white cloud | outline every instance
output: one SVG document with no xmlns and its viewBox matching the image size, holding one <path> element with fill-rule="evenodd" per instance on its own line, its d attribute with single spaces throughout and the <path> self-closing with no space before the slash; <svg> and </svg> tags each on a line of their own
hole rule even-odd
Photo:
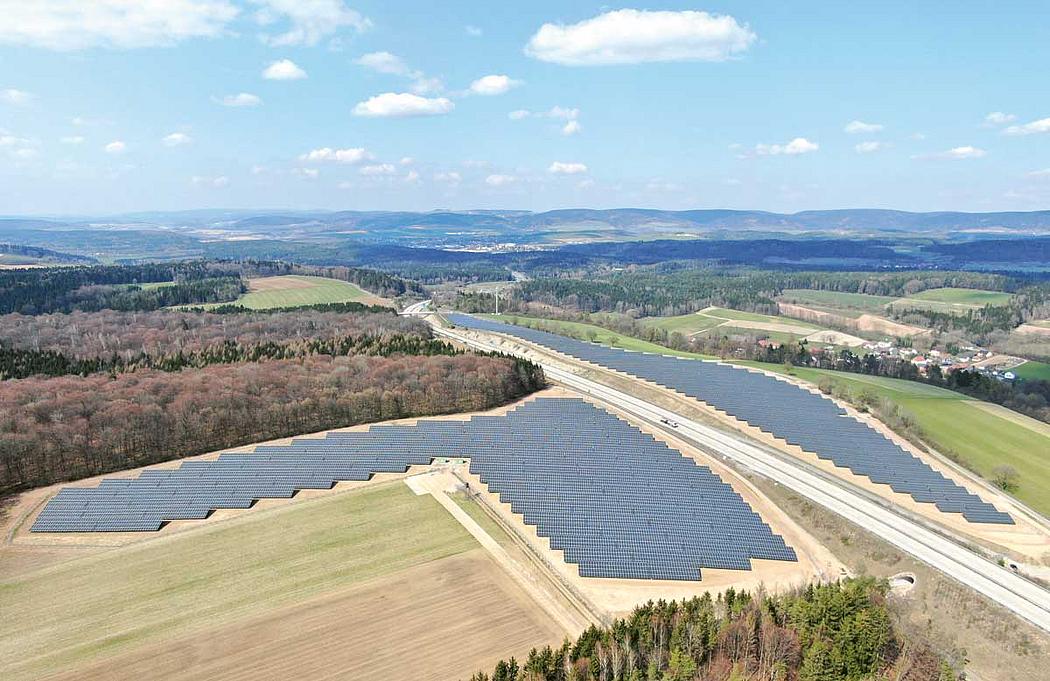
<svg viewBox="0 0 1050 681">
<path fill-rule="evenodd" d="M 589 178 L 579 181 L 576 185 L 577 189 L 586 189 L 595 186 L 595 181 Z"/>
<path fill-rule="evenodd" d="M 1021 125 L 1013 125 L 1004 129 L 1003 133 L 1009 135 L 1025 135 L 1050 132 L 1050 117 L 1034 121 Z"/>
<path fill-rule="evenodd" d="M 466 25 L 465 28 L 465 32 L 469 35 L 473 37 L 479 37 L 483 35 L 483 31 L 481 28 L 471 25 Z"/>
<path fill-rule="evenodd" d="M 886 147 L 883 143 L 875 141 L 866 141 L 858 144 L 854 147 L 857 153 L 872 153 L 883 149 Z"/>
<path fill-rule="evenodd" d="M 254 107 L 260 105 L 262 102 L 261 98 L 251 93 L 242 92 L 240 93 L 226 95 L 220 99 L 215 100 L 224 106 L 229 107 Z"/>
<path fill-rule="evenodd" d="M 498 74 L 493 74 L 484 76 L 472 82 L 470 86 L 470 91 L 476 94 L 489 96 L 503 94 L 513 88 L 522 84 L 521 81 L 513 79 L 506 75 Z"/>
<path fill-rule="evenodd" d="M 106 153 L 113 154 L 118 154 L 123 153 L 126 149 L 126 145 L 123 141 L 115 140 L 105 145 L 104 150 Z"/>
<path fill-rule="evenodd" d="M 23 45 L 58 50 L 72 50 L 96 47 L 124 49 L 172 45 L 186 39 L 202 37 L 211 38 L 224 34 L 228 23 L 237 16 L 239 9 L 226 0 L 154 0 L 149 2 L 126 0 L 0 0 L 0 44 Z"/>
<path fill-rule="evenodd" d="M 271 46 L 315 45 L 324 38 L 335 33 L 344 28 L 351 28 L 358 32 L 362 32 L 372 27 L 371 21 L 356 11 L 346 6 L 342 0 L 251 0 L 252 4 L 260 6 L 256 14 L 256 20 L 260 25 L 269 26 L 284 21 L 288 22 L 288 31 L 275 35 L 262 35 L 263 42 Z"/>
<path fill-rule="evenodd" d="M 413 80 L 411 90 L 417 94 L 423 94 L 441 91 L 444 86 L 441 78 L 429 77 L 422 71 L 410 68 L 399 56 L 385 51 L 366 53 L 354 60 L 356 64 L 380 73 L 401 76 Z"/>
<path fill-rule="evenodd" d="M 508 118 L 512 120 L 521 120 L 527 118 L 531 115 L 530 111 L 522 109 L 512 111 L 508 114 Z"/>
<path fill-rule="evenodd" d="M 411 165 L 415 162 L 414 158 L 407 156 L 400 158 L 399 165 L 406 166 Z"/>
<path fill-rule="evenodd" d="M 503 187 L 514 183 L 517 178 L 511 175 L 501 174 L 490 174 L 484 180 L 487 185 L 494 187 Z"/>
<path fill-rule="evenodd" d="M 731 16 L 695 11 L 651 11 L 623 9 L 605 13 L 572 25 L 545 23 L 530 39 L 525 49 L 527 55 L 543 61 L 575 66 L 674 61 L 723 61 L 748 49 L 757 37 L 746 25 L 741 25 Z"/>
<path fill-rule="evenodd" d="M 374 158 L 370 152 L 363 148 L 354 148 L 336 149 L 325 147 L 312 150 L 300 156 L 298 160 L 306 162 L 332 162 L 348 164 L 354 164 Z"/>
<path fill-rule="evenodd" d="M 291 172 L 293 175 L 312 180 L 319 178 L 319 170 L 315 168 L 293 168 Z"/>
<path fill-rule="evenodd" d="M 409 93 L 397 93 L 389 92 L 374 96 L 363 102 L 358 103 L 353 109 L 353 113 L 358 116 L 369 117 L 401 117 L 439 115 L 446 114 L 454 109 L 454 104 L 446 97 L 428 98 Z"/>
<path fill-rule="evenodd" d="M 420 174 L 415 170 L 410 170 L 404 177 L 404 181 L 409 184 L 414 184 L 420 182 Z"/>
<path fill-rule="evenodd" d="M 1013 114 L 1009 114 L 1002 112 L 996 111 L 987 114 L 984 120 L 986 124 L 993 125 L 1002 125 L 1013 122 L 1018 118 Z"/>
<path fill-rule="evenodd" d="M 938 153 L 917 155 L 912 157 L 914 159 L 930 159 L 957 160 L 974 159 L 984 157 L 987 152 L 982 149 L 967 145 L 952 148 L 946 151 Z"/>
<path fill-rule="evenodd" d="M 174 132 L 163 137 L 161 141 L 164 146 L 173 147 L 184 145 L 192 142 L 192 138 L 188 135 L 180 132 Z"/>
<path fill-rule="evenodd" d="M 380 73 L 400 75 L 409 75 L 411 71 L 400 57 L 389 52 L 383 51 L 364 54 L 353 61 L 356 64 L 371 69 Z"/>
<path fill-rule="evenodd" d="M 36 97 L 32 94 L 25 91 L 13 88 L 0 90 L 0 101 L 9 104 L 17 106 L 21 106 L 29 104 Z"/>
<path fill-rule="evenodd" d="M 799 155 L 816 151 L 819 149 L 819 145 L 802 137 L 798 137 L 783 145 L 779 144 L 766 145 L 768 144 L 757 144 L 754 149 L 754 154 L 760 156 L 793 155 Z"/>
<path fill-rule="evenodd" d="M 82 144 L 85 140 L 84 136 L 75 135 L 73 136 L 65 136 L 60 139 L 61 143 L 66 144 L 77 145 Z"/>
<path fill-rule="evenodd" d="M 554 161 L 548 168 L 548 172 L 555 174 L 579 174 L 586 173 L 588 169 L 585 164 L 576 162 L 566 162 Z"/>
<path fill-rule="evenodd" d="M 361 175 L 368 176 L 382 176 L 395 174 L 397 171 L 396 167 L 392 164 L 388 163 L 381 163 L 383 164 L 368 165 L 361 168 L 359 172 Z"/>
<path fill-rule="evenodd" d="M 844 132 L 851 134 L 867 134 L 876 133 L 882 131 L 885 127 L 881 124 L 876 124 L 868 123 L 858 120 L 853 120 L 844 127 Z"/>
<path fill-rule="evenodd" d="M 268 168 L 266 166 L 255 164 L 250 169 L 250 173 L 254 176 L 262 175 L 268 172 Z"/>
<path fill-rule="evenodd" d="M 561 129 L 562 134 L 566 136 L 570 136 L 578 133 L 582 130 L 582 126 L 577 120 L 573 119 L 568 121 Z"/>
<path fill-rule="evenodd" d="M 1050 167 L 1045 169 L 1030 171 L 1027 175 L 1028 177 L 1037 178 L 1050 178 Z"/>
<path fill-rule="evenodd" d="M 434 181 L 450 184 L 459 184 L 462 180 L 460 173 L 453 171 L 447 172 L 439 172 L 434 175 Z"/>
<path fill-rule="evenodd" d="M 578 118 L 580 112 L 578 108 L 567 108 L 556 105 L 544 114 L 548 117 L 552 118 L 568 120 L 574 120 Z"/>
<path fill-rule="evenodd" d="M 263 78 L 271 80 L 294 80 L 307 78 L 307 73 L 301 68 L 289 59 L 281 59 L 270 64 L 263 72 Z"/>
<path fill-rule="evenodd" d="M 229 178 L 225 176 L 208 177 L 204 176 L 193 176 L 191 179 L 191 183 L 196 186 L 207 186 L 215 188 L 223 188 L 229 185 Z"/>
</svg>

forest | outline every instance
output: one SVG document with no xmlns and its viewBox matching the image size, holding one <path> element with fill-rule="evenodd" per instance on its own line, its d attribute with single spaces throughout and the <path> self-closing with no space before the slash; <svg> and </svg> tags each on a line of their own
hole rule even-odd
<svg viewBox="0 0 1050 681">
<path fill-rule="evenodd" d="M 606 627 L 592 627 L 557 648 L 533 649 L 525 660 L 500 660 L 492 672 L 477 672 L 470 681 L 858 681 L 870 679 L 893 679 L 897 681 L 955 681 L 957 671 L 918 634 L 895 627 L 886 582 L 867 577 L 826 584 L 813 584 L 781 596 L 728 589 L 713 599 L 709 593 L 683 602 L 650 602 Z"/>
<path fill-rule="evenodd" d="M 377 270 L 347 267 L 318 267 L 279 262 L 247 260 L 242 262 L 224 261 L 189 261 L 169 264 L 105 265 L 13 270 L 0 270 L 0 315 L 15 312 L 30 315 L 79 310 L 90 311 L 109 309 L 132 311 L 154 310 L 171 306 L 231 302 L 245 291 L 244 278 L 290 274 L 322 276 L 348 281 L 379 295 L 395 297 L 407 293 L 423 293 L 420 285 Z"/>
<path fill-rule="evenodd" d="M 7 492 L 105 473 L 250 443 L 381 420 L 492 408 L 543 387 L 543 371 L 526 361 L 506 357 L 463 354 L 371 356 L 357 355 L 337 356 L 317 354 L 298 358 L 209 366 L 168 373 L 149 369 L 115 375 L 36 377 L 0 382 L 0 491 Z"/>
</svg>

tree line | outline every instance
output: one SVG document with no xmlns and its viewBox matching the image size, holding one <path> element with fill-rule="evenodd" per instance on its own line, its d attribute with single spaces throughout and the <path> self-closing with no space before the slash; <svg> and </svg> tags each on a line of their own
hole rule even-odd
<svg viewBox="0 0 1050 681">
<path fill-rule="evenodd" d="M 558 648 L 533 649 L 524 660 L 500 660 L 491 672 L 477 672 L 470 681 L 858 681 L 877 678 L 901 681 L 955 681 L 957 670 L 920 635 L 896 627 L 886 599 L 887 583 L 868 577 L 827 584 L 813 584 L 778 596 L 728 589 L 713 599 L 709 593 L 682 602 L 649 602 L 606 627 L 590 627 L 574 641 L 568 639 Z"/>
</svg>

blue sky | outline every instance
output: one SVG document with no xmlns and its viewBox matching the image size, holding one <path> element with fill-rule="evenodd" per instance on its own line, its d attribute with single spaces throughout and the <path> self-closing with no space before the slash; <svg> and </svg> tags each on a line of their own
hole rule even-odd
<svg viewBox="0 0 1050 681">
<path fill-rule="evenodd" d="M 877 206 L 915 210 L 1026 210 L 1050 208 L 1050 14 L 1042 2 L 803 3 L 720 2 L 617 6 L 588 2 L 516 3 L 310 0 L 171 0 L 129 12 L 120 0 L 0 0 L 0 214 L 104 214 L 135 210 L 215 207 L 373 209 L 616 207 L 803 209 Z"/>
</svg>

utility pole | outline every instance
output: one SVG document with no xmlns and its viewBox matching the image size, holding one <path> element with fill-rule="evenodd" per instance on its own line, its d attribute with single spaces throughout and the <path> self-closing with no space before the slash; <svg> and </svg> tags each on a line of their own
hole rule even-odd
<svg viewBox="0 0 1050 681">
<path fill-rule="evenodd" d="M 498 296 L 499 292 L 498 288 L 494 289 L 495 305 L 495 314 L 499 316 L 499 308 L 498 306 L 499 300 Z"/>
</svg>

